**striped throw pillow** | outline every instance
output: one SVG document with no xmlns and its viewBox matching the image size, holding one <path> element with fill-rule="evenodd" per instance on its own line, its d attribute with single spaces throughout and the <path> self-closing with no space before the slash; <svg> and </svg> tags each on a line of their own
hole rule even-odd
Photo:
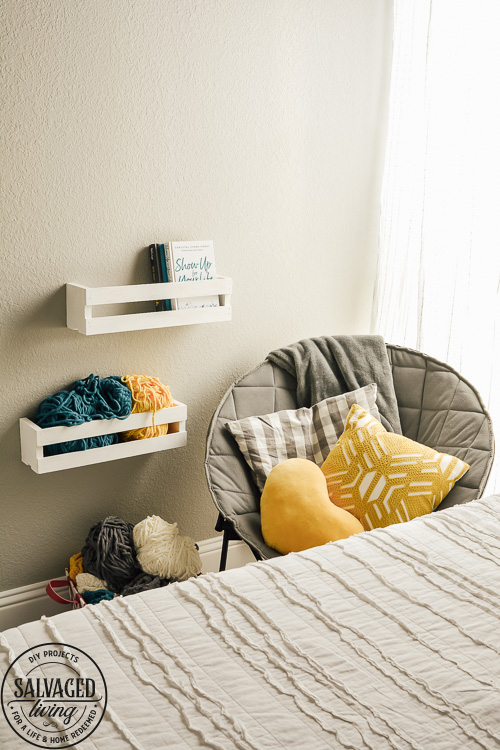
<svg viewBox="0 0 500 750">
<path fill-rule="evenodd" d="M 378 420 L 380 416 L 376 404 L 377 387 L 374 383 L 357 390 L 328 398 L 309 408 L 304 407 L 296 410 L 285 410 L 262 416 L 254 416 L 226 423 L 227 427 L 235 439 L 248 465 L 258 488 L 262 492 L 267 477 L 273 468 L 282 461 L 291 458 L 306 458 L 320 466 L 343 433 L 345 421 L 353 404 L 360 404 Z"/>
</svg>

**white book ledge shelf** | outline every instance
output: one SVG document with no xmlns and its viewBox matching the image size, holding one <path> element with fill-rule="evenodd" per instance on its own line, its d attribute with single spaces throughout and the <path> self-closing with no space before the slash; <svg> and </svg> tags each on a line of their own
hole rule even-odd
<svg viewBox="0 0 500 750">
<path fill-rule="evenodd" d="M 125 442 L 112 445 L 50 456 L 44 456 L 43 446 L 74 440 L 121 432 L 125 430 L 138 429 L 152 425 L 152 412 L 133 414 L 125 419 L 96 420 L 73 426 L 61 426 L 42 428 L 26 418 L 20 419 L 21 457 L 23 462 L 28 465 L 38 474 L 95 464 L 184 446 L 187 442 L 186 420 L 187 416 L 187 406 L 176 401 L 174 406 L 155 412 L 155 425 L 169 423 L 169 432 L 163 436 Z"/>
<path fill-rule="evenodd" d="M 67 327 L 86 335 L 90 335 L 168 327 L 231 320 L 231 304 L 232 278 L 218 277 L 209 281 L 160 283 L 92 288 L 74 284 L 66 284 Z M 141 313 L 128 313 L 98 317 L 92 317 L 92 307 L 97 306 L 165 299 L 210 296 L 219 295 L 219 307 L 207 307 L 203 308 Z"/>
</svg>

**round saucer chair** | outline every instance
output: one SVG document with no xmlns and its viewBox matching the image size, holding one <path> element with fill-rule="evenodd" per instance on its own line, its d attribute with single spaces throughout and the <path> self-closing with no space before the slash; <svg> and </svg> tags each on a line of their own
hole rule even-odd
<svg viewBox="0 0 500 750">
<path fill-rule="evenodd" d="M 471 468 L 455 486 L 436 511 L 479 498 L 483 492 L 493 463 L 494 443 L 491 419 L 477 390 L 450 366 L 420 352 L 394 345 L 387 345 L 403 435 L 441 452 L 449 453 L 467 462 Z M 225 569 L 228 543 L 231 539 L 241 539 L 247 543 L 258 560 L 280 556 L 278 552 L 266 545 L 261 533 L 260 494 L 251 477 L 250 471 L 235 441 L 225 425 L 229 421 L 297 407 L 295 378 L 270 361 L 264 361 L 232 384 L 216 410 L 208 433 L 205 466 L 209 489 L 219 513 L 216 530 L 224 532 L 220 568 Z"/>
</svg>

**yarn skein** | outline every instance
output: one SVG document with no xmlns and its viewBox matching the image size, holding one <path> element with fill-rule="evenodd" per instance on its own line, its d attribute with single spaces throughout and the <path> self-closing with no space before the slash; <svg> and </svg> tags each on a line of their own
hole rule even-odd
<svg viewBox="0 0 500 750">
<path fill-rule="evenodd" d="M 86 591 L 82 594 L 83 598 L 87 604 L 97 604 L 101 601 L 106 600 L 113 600 L 114 596 L 113 592 L 105 589 L 95 590 L 90 590 Z"/>
<path fill-rule="evenodd" d="M 95 591 L 103 589 L 107 589 L 107 583 L 89 573 L 83 572 L 76 576 L 76 587 L 78 592 L 83 595 L 84 592 L 89 591 Z"/>
<path fill-rule="evenodd" d="M 130 415 L 132 408 L 132 399 L 130 391 L 121 381 L 120 376 L 111 376 L 103 379 L 92 374 L 86 378 L 76 381 L 69 390 L 60 391 L 45 399 L 39 404 L 35 419 L 36 424 L 43 428 L 62 425 L 71 426 L 98 419 L 125 418 Z M 119 441 L 115 433 L 45 446 L 43 455 L 54 455 L 110 445 Z"/>
<path fill-rule="evenodd" d="M 138 562 L 143 571 L 151 575 L 182 581 L 197 575 L 201 572 L 201 558 L 193 540 L 189 537 L 180 535 L 176 523 L 170 524 L 158 516 L 149 516 L 133 528 L 133 539 L 136 550 Z"/>
<path fill-rule="evenodd" d="M 84 570 L 82 557 L 81 553 L 77 553 L 71 557 L 69 563 L 69 570 L 68 574 L 74 585 L 76 582 L 77 575 L 83 573 Z"/>
<path fill-rule="evenodd" d="M 100 579 L 106 581 L 110 590 L 116 593 L 120 593 L 122 588 L 137 574 L 138 569 L 133 539 L 133 525 L 117 517 L 110 516 L 99 522 L 90 529 L 84 546 L 82 550 L 82 557 L 85 570 Z"/>
<path fill-rule="evenodd" d="M 118 434 L 108 434 L 105 435 L 79 439 L 56 444 L 48 445 L 44 447 L 44 456 L 50 456 L 102 447 L 118 443 Z"/>
<path fill-rule="evenodd" d="M 157 576 L 153 576 L 144 572 L 138 574 L 132 581 L 123 588 L 122 592 L 122 596 L 125 596 L 165 586 L 172 582 L 172 579 L 164 579 Z"/>
<path fill-rule="evenodd" d="M 136 375 L 122 376 L 122 382 L 126 384 L 130 389 L 133 403 L 132 413 L 153 412 L 152 422 L 152 426 L 129 431 L 125 431 L 121 433 L 123 440 L 145 439 L 159 436 L 167 434 L 169 426 L 168 424 L 155 425 L 155 415 L 156 411 L 175 405 L 168 386 L 163 385 L 158 378 Z"/>
</svg>

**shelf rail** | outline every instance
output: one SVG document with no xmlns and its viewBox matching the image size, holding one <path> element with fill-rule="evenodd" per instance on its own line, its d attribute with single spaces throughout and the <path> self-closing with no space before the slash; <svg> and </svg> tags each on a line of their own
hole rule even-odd
<svg viewBox="0 0 500 750">
<path fill-rule="evenodd" d="M 70 283 L 66 284 L 66 315 L 67 327 L 86 335 L 142 330 L 231 320 L 231 304 L 232 279 L 218 276 L 213 280 L 131 285 L 127 286 L 89 287 Z M 166 299 L 200 297 L 219 296 L 219 306 L 190 309 L 139 313 L 125 313 L 117 315 L 105 315 L 101 317 L 93 317 L 93 307 L 98 306 Z"/>
<path fill-rule="evenodd" d="M 61 426 L 42 428 L 27 418 L 20 418 L 21 457 L 23 462 L 32 468 L 34 472 L 39 474 L 94 464 L 181 447 L 187 444 L 187 433 L 186 429 L 187 409 L 186 405 L 176 401 L 174 406 L 157 411 L 154 416 L 155 425 L 170 424 L 167 435 L 125 442 L 112 445 L 50 456 L 44 456 L 44 446 L 59 443 L 109 434 L 151 426 L 153 421 L 153 412 L 147 412 L 131 415 L 125 419 L 96 420 L 73 426 Z"/>
</svg>

